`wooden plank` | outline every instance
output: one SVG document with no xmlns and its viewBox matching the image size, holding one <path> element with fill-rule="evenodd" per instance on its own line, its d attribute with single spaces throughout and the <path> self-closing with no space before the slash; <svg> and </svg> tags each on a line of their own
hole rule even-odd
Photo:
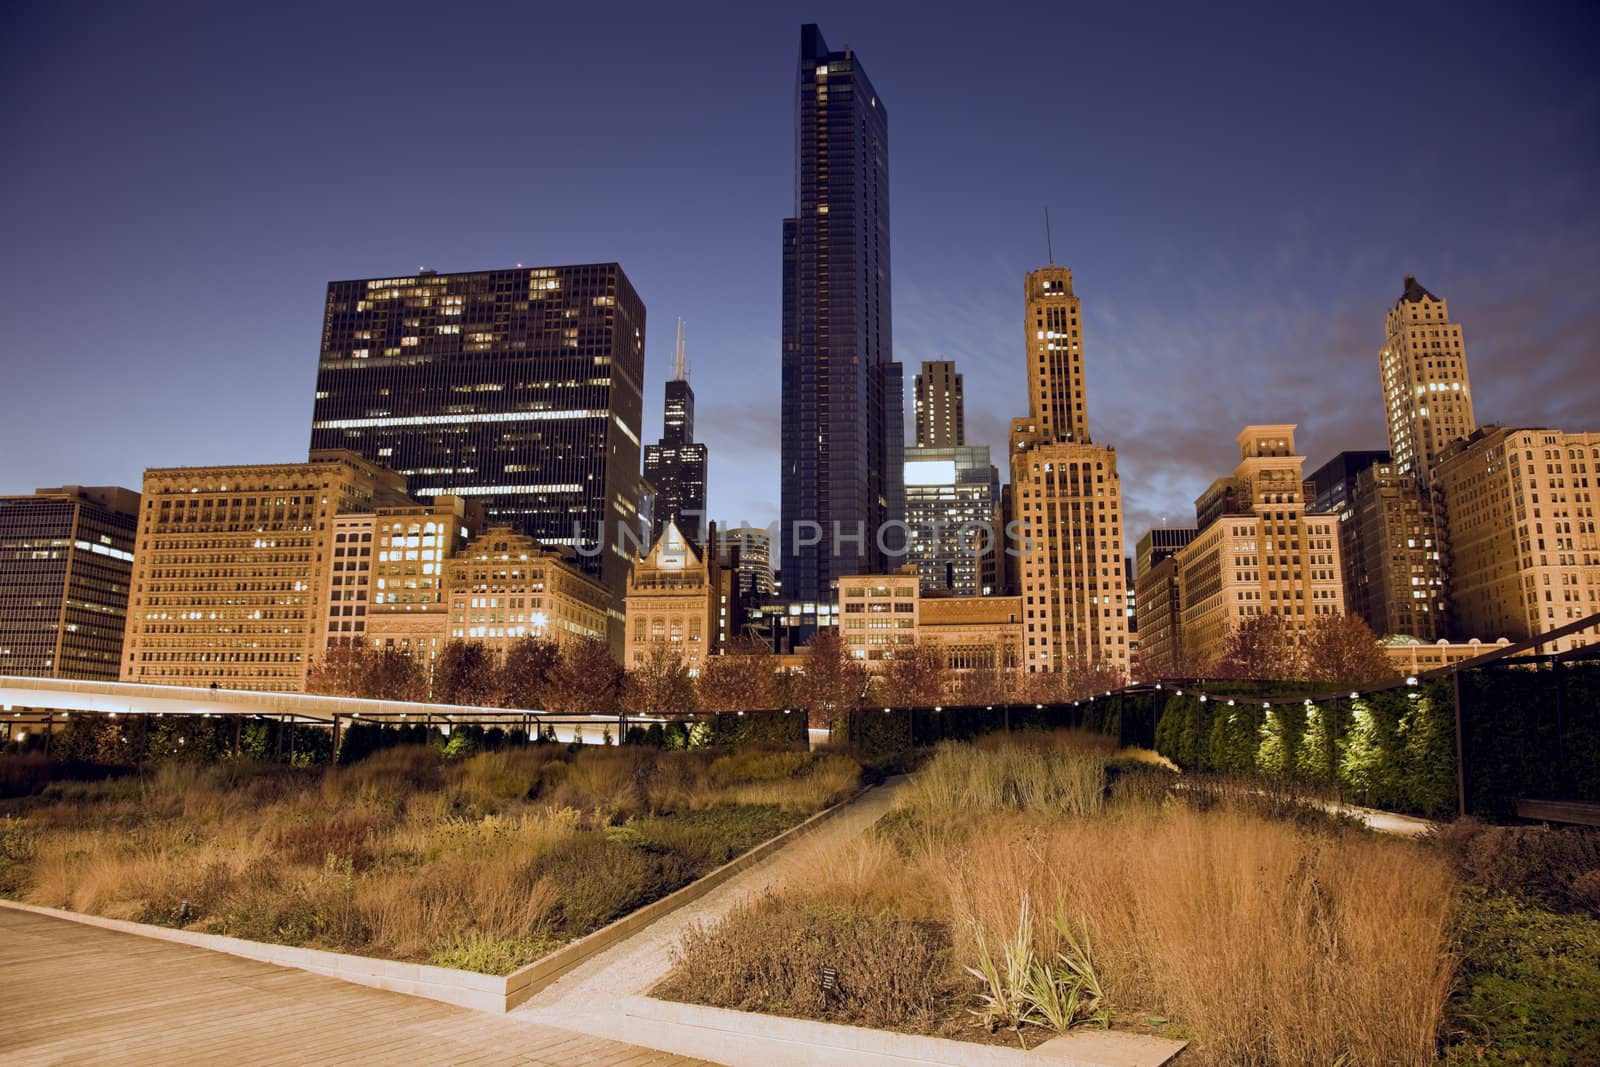
<svg viewBox="0 0 1600 1067">
<path fill-rule="evenodd" d="M 1516 814 L 1521 818 L 1590 826 L 1600 826 L 1600 804 L 1572 801 L 1560 801 L 1525 799 L 1515 799 L 1514 803 Z"/>
</svg>

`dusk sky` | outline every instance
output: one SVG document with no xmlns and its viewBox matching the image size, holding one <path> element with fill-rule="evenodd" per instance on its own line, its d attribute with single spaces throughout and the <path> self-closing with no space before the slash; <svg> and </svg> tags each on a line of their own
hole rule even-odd
<svg viewBox="0 0 1600 1067">
<path fill-rule="evenodd" d="M 1386 4 L 1367 6 L 1230 5 L 639 5 L 13 5 L 0 53 L 6 156 L 0 217 L 0 493 L 66 483 L 139 485 L 144 467 L 295 461 L 307 452 L 325 284 L 332 279 L 617 260 L 648 306 L 645 440 L 657 438 L 676 316 L 685 318 L 700 437 L 710 445 L 710 511 L 722 520 L 767 523 L 778 513 L 780 225 L 794 207 L 792 99 L 800 23 L 817 21 L 832 47 L 855 49 L 889 109 L 895 353 L 911 377 L 921 359 L 953 358 L 966 378 L 968 443 L 989 443 L 1003 472 L 1008 419 L 1025 413 L 1022 276 L 1047 258 L 1042 208 L 1050 206 L 1056 262 L 1071 266 L 1082 302 L 1092 438 L 1119 448 L 1130 544 L 1150 524 L 1192 522 L 1194 496 L 1235 464 L 1234 436 L 1246 422 L 1296 422 L 1309 470 L 1340 449 L 1386 447 L 1376 361 L 1386 313 L 1413 272 L 1463 324 L 1478 421 L 1600 430 L 1600 37 L 1595 4 Z"/>
</svg>

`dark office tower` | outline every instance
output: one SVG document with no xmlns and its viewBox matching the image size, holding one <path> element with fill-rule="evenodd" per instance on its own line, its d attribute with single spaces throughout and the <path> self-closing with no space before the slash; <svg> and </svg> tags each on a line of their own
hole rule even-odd
<svg viewBox="0 0 1600 1067">
<path fill-rule="evenodd" d="M 638 522 L 645 308 L 617 263 L 444 274 L 424 270 L 415 276 L 335 282 L 328 287 L 311 442 L 312 449 L 344 448 L 406 475 L 410 494 L 425 501 L 446 494 L 482 500 L 490 524 L 514 526 L 548 545 L 577 546 L 583 568 L 612 592 L 619 621 L 631 555 L 615 531 Z"/>
<path fill-rule="evenodd" d="M 652 515 L 652 544 L 658 540 L 670 522 L 675 522 L 680 532 L 695 544 L 704 545 L 708 453 L 705 445 L 694 441 L 694 395 L 689 383 L 682 325 L 679 319 L 673 378 L 666 383 L 663 433 L 659 443 L 644 447 L 644 476 L 656 488 Z"/>
<path fill-rule="evenodd" d="M 140 494 L 119 487 L 67 487 L 38 490 L 34 495 L 0 497 L 0 674 L 117 681 L 124 636 Z"/>
<path fill-rule="evenodd" d="M 796 215 L 784 221 L 782 355 L 782 596 L 806 617 L 826 613 L 835 576 L 886 572 L 890 562 L 877 542 L 881 524 L 901 518 L 900 458 L 904 443 L 901 366 L 892 362 L 888 156 L 888 121 L 884 106 L 853 51 L 830 52 L 816 25 L 802 27 L 797 83 L 796 140 Z M 801 544 L 820 535 L 820 544 Z"/>
<path fill-rule="evenodd" d="M 949 448 L 964 445 L 964 411 L 963 380 L 952 361 L 923 361 L 921 371 L 914 380 L 916 448 Z"/>
</svg>

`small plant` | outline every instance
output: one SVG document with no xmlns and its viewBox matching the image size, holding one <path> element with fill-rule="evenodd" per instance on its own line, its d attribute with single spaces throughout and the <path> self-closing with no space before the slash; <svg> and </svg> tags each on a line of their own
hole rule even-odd
<svg viewBox="0 0 1600 1067">
<path fill-rule="evenodd" d="M 1094 965 L 1086 920 L 1081 933 L 1074 932 L 1059 901 L 1053 923 L 1066 948 L 1052 960 L 1038 958 L 1035 948 L 1030 900 L 1023 895 L 1016 932 L 1004 948 L 1004 960 L 996 960 L 980 924 L 972 923 L 979 964 L 966 970 L 983 983 L 984 991 L 978 994 L 980 1005 L 971 1012 L 990 1033 L 1006 1028 L 1017 1033 L 1021 1042 L 1023 1027 L 1030 1025 L 1063 1033 L 1076 1025 L 1092 1023 L 1109 1029 L 1110 1009 Z"/>
<path fill-rule="evenodd" d="M 982 927 L 975 920 L 972 924 L 979 962 L 977 966 L 967 966 L 967 971 L 983 983 L 985 991 L 978 994 L 979 1007 L 971 1010 L 979 1025 L 992 1033 L 1001 1028 L 1017 1032 L 1021 1041 L 1021 1031 L 1034 1008 L 1029 995 L 1030 978 L 1036 969 L 1028 898 L 1023 896 L 1017 929 L 1010 942 L 1004 945 L 1004 960 L 997 960 L 991 951 Z"/>
</svg>

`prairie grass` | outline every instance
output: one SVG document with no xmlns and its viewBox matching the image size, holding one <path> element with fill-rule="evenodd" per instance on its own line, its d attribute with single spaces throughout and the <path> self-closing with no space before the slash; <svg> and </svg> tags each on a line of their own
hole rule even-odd
<svg viewBox="0 0 1600 1067">
<path fill-rule="evenodd" d="M 1219 803 L 1197 811 L 1161 786 L 1108 797 L 1106 766 L 1117 754 L 1070 737 L 943 747 L 908 784 L 880 832 L 835 848 L 816 846 L 805 867 L 815 875 L 684 941 L 665 993 L 721 1006 L 783 1011 L 930 1033 L 972 1032 L 975 1012 L 985 1029 L 1015 1028 L 1019 1039 L 1091 1018 L 1142 1025 L 1153 1017 L 1193 1040 L 1185 1063 L 1227 1065 L 1418 1065 L 1434 1062 L 1442 1012 L 1452 984 L 1456 883 L 1448 864 L 1428 846 L 1344 829 L 1334 822 L 1304 825 Z M 818 953 L 795 946 L 856 942 L 883 967 L 899 966 L 877 953 L 897 923 L 920 931 L 938 959 L 898 1012 L 879 999 L 821 1002 L 803 989 Z"/>
<path fill-rule="evenodd" d="M 93 783 L 57 783 L 37 797 L 12 802 L 18 814 L 0 819 L 0 892 L 44 905 L 262 940 L 494 971 L 513 969 L 684 884 L 855 790 L 860 768 L 846 759 L 797 753 L 716 754 L 546 745 L 448 760 L 429 746 L 387 748 L 354 765 L 312 771 L 250 764 L 163 764 L 140 776 Z"/>
</svg>

